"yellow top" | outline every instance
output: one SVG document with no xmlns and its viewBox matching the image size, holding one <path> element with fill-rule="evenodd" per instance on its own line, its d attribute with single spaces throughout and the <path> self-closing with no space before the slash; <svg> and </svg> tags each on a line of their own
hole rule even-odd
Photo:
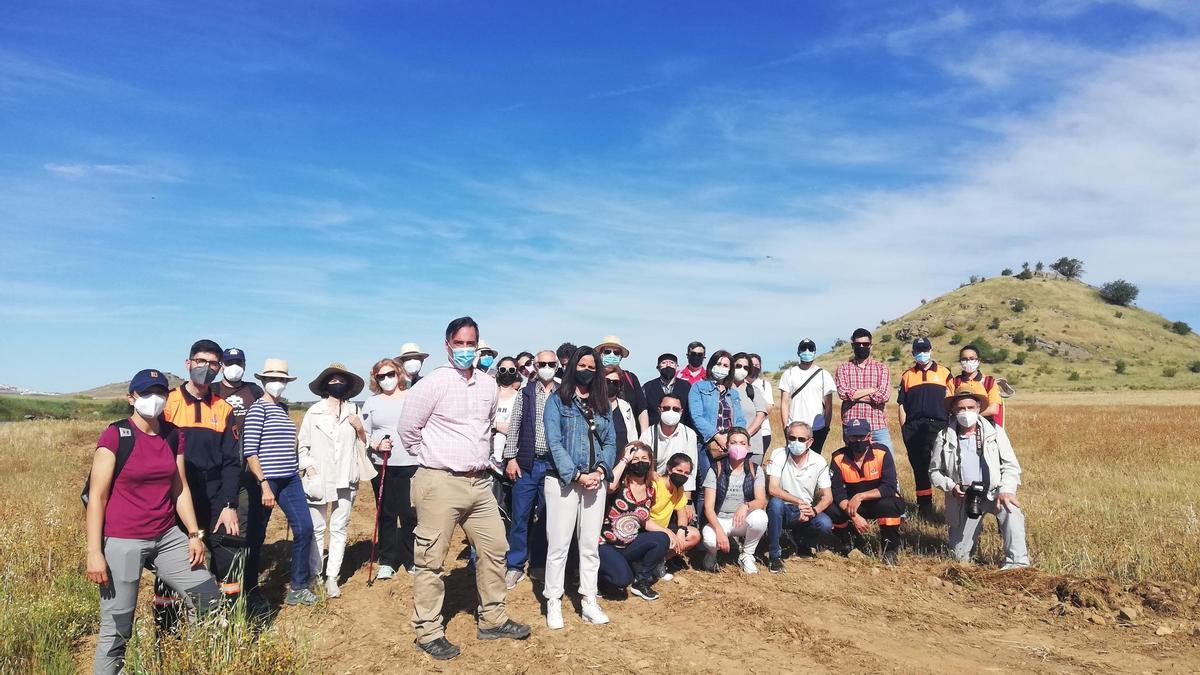
<svg viewBox="0 0 1200 675">
<path fill-rule="evenodd" d="M 688 503 L 688 495 L 686 491 L 681 489 L 672 495 L 669 482 L 664 477 L 660 476 L 655 485 L 655 501 L 651 509 L 651 520 L 663 527 L 670 527 L 672 514 L 685 508 Z"/>
</svg>

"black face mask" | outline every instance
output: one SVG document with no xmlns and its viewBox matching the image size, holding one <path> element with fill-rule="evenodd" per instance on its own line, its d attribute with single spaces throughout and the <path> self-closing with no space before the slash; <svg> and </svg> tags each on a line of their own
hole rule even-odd
<svg viewBox="0 0 1200 675">
<path fill-rule="evenodd" d="M 575 380 L 577 384 L 587 387 L 592 383 L 596 371 L 576 369 L 575 372 Z"/>
<path fill-rule="evenodd" d="M 663 367 L 659 369 L 660 378 L 665 382 L 670 382 L 675 376 L 676 372 L 673 367 Z"/>
<path fill-rule="evenodd" d="M 638 477 L 643 477 L 648 474 L 650 467 L 649 463 L 644 461 L 636 461 L 628 464 L 628 469 L 631 475 Z"/>
<path fill-rule="evenodd" d="M 871 350 L 871 345 L 854 343 L 853 346 L 853 352 L 856 358 L 860 359 L 864 359 L 870 356 Z"/>
<path fill-rule="evenodd" d="M 859 441 L 849 441 L 847 444 L 848 449 L 855 455 L 860 455 L 866 452 L 870 445 L 870 441 L 866 440 Z"/>
<path fill-rule="evenodd" d="M 503 374 L 498 374 L 497 379 L 498 383 L 503 386 L 509 386 L 518 380 L 518 375 L 515 373 L 505 373 Z"/>
<path fill-rule="evenodd" d="M 607 393 L 610 398 L 620 396 L 621 392 L 621 384 L 619 380 L 610 380 L 606 380 Z"/>
<path fill-rule="evenodd" d="M 670 482 L 677 488 L 682 488 L 686 483 L 688 479 L 687 475 L 673 473 L 669 475 Z"/>
<path fill-rule="evenodd" d="M 693 368 L 699 368 L 703 361 L 705 355 L 703 353 L 693 352 L 689 352 L 688 357 L 688 361 L 689 365 Z"/>
<path fill-rule="evenodd" d="M 333 382 L 325 384 L 325 389 L 326 393 L 340 400 L 345 400 L 350 390 L 350 384 L 346 382 Z"/>
</svg>

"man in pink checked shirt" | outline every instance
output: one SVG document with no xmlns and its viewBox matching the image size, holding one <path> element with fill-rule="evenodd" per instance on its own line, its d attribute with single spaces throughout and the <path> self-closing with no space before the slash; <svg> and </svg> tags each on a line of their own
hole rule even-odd
<svg viewBox="0 0 1200 675">
<path fill-rule="evenodd" d="M 864 328 L 858 328 L 852 334 L 851 343 L 853 354 L 850 360 L 838 366 L 835 376 L 838 396 L 842 400 L 841 413 L 843 425 L 852 419 L 865 419 L 871 424 L 871 441 L 886 445 L 891 451 L 893 447 L 886 421 L 885 407 L 890 395 L 890 372 L 886 364 L 871 357 L 872 333 Z"/>
<path fill-rule="evenodd" d="M 493 475 L 489 472 L 492 420 L 496 411 L 498 391 L 494 378 L 474 368 L 479 331 L 475 320 L 462 316 L 447 325 L 445 348 L 449 361 L 423 377 L 409 392 L 397 428 L 404 447 L 417 458 L 420 466 L 411 482 L 411 494 L 418 521 L 415 533 L 412 625 L 417 635 L 415 645 L 436 660 L 453 659 L 461 650 L 446 639 L 441 615 L 445 590 L 441 575 L 455 526 L 461 525 L 479 556 L 475 573 L 479 601 L 477 638 L 482 640 L 523 639 L 531 635 L 529 626 L 512 621 L 506 613 L 505 557 L 508 547 L 504 525 L 492 489 Z"/>
</svg>

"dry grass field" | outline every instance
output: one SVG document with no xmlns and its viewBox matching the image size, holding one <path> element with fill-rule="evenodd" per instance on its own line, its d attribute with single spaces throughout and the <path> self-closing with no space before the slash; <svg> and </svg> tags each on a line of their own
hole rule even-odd
<svg viewBox="0 0 1200 675">
<path fill-rule="evenodd" d="M 847 560 L 824 554 L 815 560 L 787 560 L 787 573 L 746 578 L 728 567 L 718 576 L 689 570 L 660 585 L 661 601 L 606 600 L 612 626 L 583 626 L 569 612 L 566 631 L 546 633 L 534 587 L 525 582 L 509 596 L 513 615 L 536 626 L 530 642 L 489 646 L 474 641 L 470 618 L 474 583 L 455 546 L 447 580 L 451 639 L 464 646 L 464 655 L 446 669 L 457 672 L 558 672 L 653 669 L 670 649 L 687 670 L 706 672 L 735 668 L 765 673 L 789 670 L 976 670 L 988 666 L 1047 672 L 1190 670 L 1200 661 L 1200 523 L 1196 509 L 1200 501 L 1200 395 L 1186 392 L 1165 394 L 1076 394 L 1061 402 L 1054 396 L 1019 396 L 1009 407 L 1009 430 L 1025 473 L 1019 497 L 1027 512 L 1030 546 L 1038 570 L 1002 574 L 991 569 L 1000 551 L 993 519 L 987 527 L 979 569 L 952 565 L 942 557 L 943 531 L 911 520 L 906 533 L 912 550 L 897 569 L 885 569 L 871 559 Z M 82 513 L 77 496 L 95 438 L 103 425 L 88 420 L 0 424 L 0 672 L 71 672 L 89 666 L 97 617 L 95 588 L 84 581 Z M 139 622 L 141 672 L 288 672 L 305 665 L 318 672 L 439 671 L 439 667 L 413 651 L 408 623 L 412 589 L 406 576 L 367 589 L 365 564 L 374 504 L 359 498 L 352 521 L 343 598 L 304 609 L 285 609 L 256 643 L 234 629 L 203 631 L 156 651 L 148 622 Z M 267 577 L 274 600 L 287 562 L 271 554 L 285 550 L 283 519 L 276 513 L 268 539 Z M 718 635 L 735 627 L 763 636 L 762 647 L 739 665 Z M 902 449 L 896 461 L 910 495 L 911 473 Z M 844 641 L 847 629 L 880 638 Z M 147 597 L 138 610 L 147 616 Z"/>
</svg>

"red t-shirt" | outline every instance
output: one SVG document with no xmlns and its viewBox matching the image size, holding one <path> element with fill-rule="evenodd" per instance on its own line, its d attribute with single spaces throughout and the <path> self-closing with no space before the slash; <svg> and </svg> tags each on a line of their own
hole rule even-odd
<svg viewBox="0 0 1200 675">
<path fill-rule="evenodd" d="M 164 438 L 144 433 L 131 423 L 135 446 L 112 487 L 105 511 L 103 536 L 134 539 L 154 539 L 175 525 L 176 517 L 171 492 L 172 483 L 177 471 L 176 455 L 182 455 L 184 448 L 183 434 L 179 434 L 178 453 L 173 450 Z M 119 446 L 119 428 L 111 425 L 100 436 L 96 446 L 107 448 L 115 454 Z"/>
</svg>

